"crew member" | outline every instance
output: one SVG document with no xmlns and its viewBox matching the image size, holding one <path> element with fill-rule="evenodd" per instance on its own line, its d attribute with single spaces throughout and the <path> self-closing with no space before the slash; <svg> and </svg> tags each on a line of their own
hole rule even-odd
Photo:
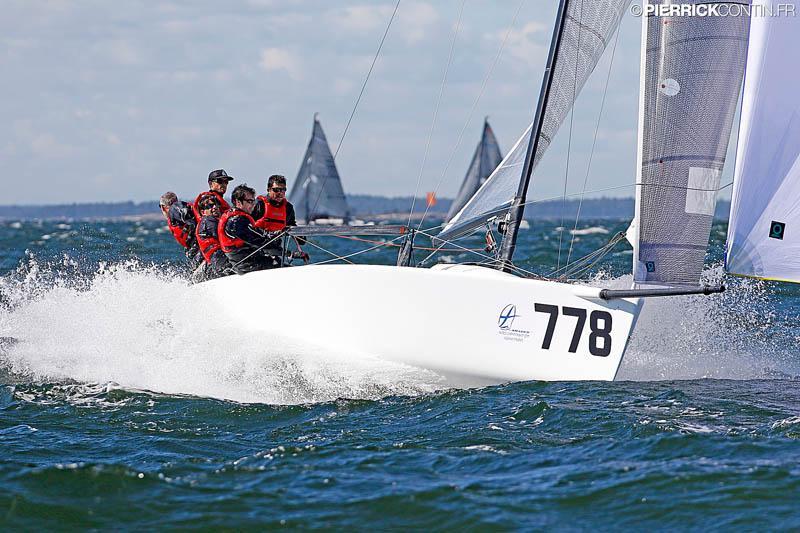
<svg viewBox="0 0 800 533">
<path fill-rule="evenodd" d="M 199 209 L 199 205 L 201 200 L 206 197 L 215 197 L 218 201 L 220 209 L 223 214 L 230 209 L 230 206 L 223 197 L 227 190 L 228 183 L 235 178 L 228 175 L 224 169 L 210 171 L 208 178 L 209 190 L 199 194 L 194 203 L 194 212 L 196 220 L 199 223 L 201 216 Z"/>
<path fill-rule="evenodd" d="M 201 219 L 196 230 L 196 235 L 199 248 L 205 262 L 205 271 L 202 279 L 212 279 L 223 276 L 233 274 L 231 267 L 226 255 L 222 250 L 218 235 L 218 229 L 220 213 L 220 207 L 216 197 L 207 196 L 201 200 L 199 208 Z"/>
<path fill-rule="evenodd" d="M 235 272 L 239 274 L 281 266 L 280 235 L 266 233 L 255 226 L 255 221 L 251 215 L 255 201 L 255 190 L 243 184 L 236 187 L 232 194 L 233 208 L 221 215 L 218 227 L 218 234 L 221 246 Z M 271 246 L 271 242 L 278 242 L 278 254 L 274 255 L 270 252 L 276 248 Z"/>
<path fill-rule="evenodd" d="M 163 194 L 160 199 L 160 208 L 170 231 L 177 242 L 184 248 L 187 259 L 192 270 L 202 262 L 202 257 L 199 250 L 195 233 L 196 225 L 196 221 L 193 212 L 193 205 L 186 202 L 179 201 L 176 194 L 170 191 Z"/>
<path fill-rule="evenodd" d="M 269 232 L 281 231 L 288 226 L 297 226 L 294 207 L 285 197 L 287 189 L 286 178 L 282 175 L 275 174 L 268 178 L 266 196 L 261 195 L 257 197 L 252 216 L 256 222 L 256 226 Z M 300 237 L 296 239 L 298 247 L 298 252 L 294 253 L 292 257 L 299 257 L 308 263 L 309 255 L 299 249 L 300 244 L 305 244 L 305 240 Z M 276 256 L 281 256 L 282 250 L 279 242 L 270 247 L 269 254 Z"/>
<path fill-rule="evenodd" d="M 257 227 L 269 231 L 279 231 L 288 226 L 296 226 L 295 210 L 293 206 L 285 197 L 287 188 L 286 184 L 286 180 L 284 176 L 275 174 L 269 177 L 267 185 L 267 196 L 258 196 L 252 215 L 256 222 Z"/>
</svg>

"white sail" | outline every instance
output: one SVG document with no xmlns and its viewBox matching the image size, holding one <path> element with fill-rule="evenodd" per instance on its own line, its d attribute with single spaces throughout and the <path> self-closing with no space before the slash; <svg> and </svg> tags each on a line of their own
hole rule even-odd
<svg viewBox="0 0 800 533">
<path fill-rule="evenodd" d="M 458 193 L 449 210 L 446 219 L 448 221 L 459 212 L 480 187 L 488 178 L 501 162 L 503 158 L 497 140 L 489 123 L 488 116 L 485 120 L 481 139 L 477 146 L 466 174 Z"/>
<path fill-rule="evenodd" d="M 538 165 L 606 48 L 616 30 L 630 0 L 576 0 L 568 2 L 565 23 L 555 62 L 551 92 L 544 115 L 533 165 Z M 464 207 L 450 219 L 438 237 L 442 239 L 452 239 L 464 234 L 508 210 L 518 190 L 531 134 L 529 126 L 511 150 L 492 174 Z"/>
<path fill-rule="evenodd" d="M 635 283 L 670 286 L 698 284 L 707 248 L 718 188 L 740 91 L 746 57 L 749 17 L 743 16 L 650 16 L 643 19 L 642 58 L 636 214 L 633 267 Z M 749 0 L 739 0 L 734 3 L 746 6 Z M 670 3 L 655 1 L 649 4 Z"/>
<path fill-rule="evenodd" d="M 798 94 L 800 75 L 796 54 L 800 47 L 800 25 L 795 17 L 777 16 L 777 1 L 757 0 L 753 5 L 764 6 L 763 14 L 772 12 L 773 16 L 753 17 L 745 81 L 726 257 L 726 268 L 730 273 L 767 279 L 800 282 L 800 98 Z M 793 6 L 796 13 L 797 1 L 780 0 L 780 4 Z"/>
</svg>

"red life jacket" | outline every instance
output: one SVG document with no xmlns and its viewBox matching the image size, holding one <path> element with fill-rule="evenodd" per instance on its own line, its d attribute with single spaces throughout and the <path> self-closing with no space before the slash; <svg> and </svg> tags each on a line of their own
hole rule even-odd
<svg viewBox="0 0 800 533">
<path fill-rule="evenodd" d="M 220 205 L 220 209 L 221 215 L 232 208 L 219 193 L 215 191 L 204 191 L 198 195 L 195 201 L 192 205 L 192 209 L 196 220 L 198 225 L 202 217 L 199 210 L 200 201 L 206 196 L 211 195 L 215 196 Z"/>
<path fill-rule="evenodd" d="M 256 221 L 255 226 L 270 232 L 280 231 L 286 227 L 287 208 L 287 203 L 285 199 L 277 207 L 270 202 L 269 197 L 261 196 L 256 197 L 263 202 L 265 206 L 264 214 L 260 219 Z"/>
<path fill-rule="evenodd" d="M 167 216 L 167 221 L 168 227 L 173 236 L 178 243 L 185 248 L 188 248 L 188 243 L 189 233 L 184 226 L 172 223 L 171 219 Z"/>
<path fill-rule="evenodd" d="M 218 238 L 211 236 L 207 237 L 201 236 L 199 230 L 202 224 L 198 224 L 195 231 L 198 244 L 201 252 L 206 262 L 210 264 L 212 255 L 222 247 Z"/>
<path fill-rule="evenodd" d="M 229 219 L 238 216 L 243 216 L 249 219 L 250 223 L 255 225 L 255 222 L 251 216 L 242 210 L 237 208 L 233 208 L 221 215 L 218 225 L 218 236 L 222 251 L 228 253 L 240 248 L 247 243 L 241 238 L 230 238 L 225 231 L 225 227 Z"/>
</svg>

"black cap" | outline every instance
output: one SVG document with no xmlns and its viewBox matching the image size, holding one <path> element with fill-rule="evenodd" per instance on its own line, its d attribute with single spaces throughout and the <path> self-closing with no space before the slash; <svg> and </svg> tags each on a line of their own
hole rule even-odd
<svg viewBox="0 0 800 533">
<path fill-rule="evenodd" d="M 224 169 L 213 170 L 211 173 L 210 171 L 208 178 L 208 181 L 222 181 L 229 182 L 233 180 L 234 178 L 228 175 Z"/>
</svg>

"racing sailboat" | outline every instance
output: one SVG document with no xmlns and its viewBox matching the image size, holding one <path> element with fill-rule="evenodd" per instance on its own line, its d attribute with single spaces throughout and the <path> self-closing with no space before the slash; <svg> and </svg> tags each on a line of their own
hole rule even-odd
<svg viewBox="0 0 800 533">
<path fill-rule="evenodd" d="M 493 173 L 437 237 L 446 242 L 501 221 L 504 227 L 501 247 L 481 264 L 437 265 L 427 269 L 402 266 L 321 264 L 259 272 L 213 280 L 198 287 L 207 295 L 225 333 L 235 324 L 238 334 L 260 336 L 267 342 L 274 335 L 323 344 L 342 353 L 365 354 L 430 370 L 443 377 L 442 386 L 465 387 L 525 380 L 614 380 L 645 297 L 719 292 L 723 288 L 700 286 L 703 250 L 708 243 L 716 182 L 721 171 L 743 74 L 749 22 L 748 17 L 690 19 L 678 24 L 670 17 L 649 16 L 643 22 L 636 219 L 633 228 L 635 286 L 629 289 L 612 289 L 531 277 L 512 263 L 516 239 L 533 173 L 618 26 L 630 0 L 560 1 L 539 99 L 533 121 Z M 293 235 L 320 235 L 340 228 L 291 228 Z M 375 226 L 370 233 L 392 233 L 392 228 Z M 404 248 L 414 241 L 406 234 Z M 232 300 L 231 294 L 247 295 Z"/>
<path fill-rule="evenodd" d="M 298 222 L 337 225 L 347 223 L 350 213 L 338 170 L 317 114 L 315 114 L 311 137 L 288 199 L 294 206 Z"/>
<path fill-rule="evenodd" d="M 454 215 L 458 213 L 483 184 L 502 160 L 502 155 L 497 140 L 491 127 L 488 122 L 488 117 L 485 117 L 481 138 L 475 150 L 469 167 L 459 190 L 449 210 L 445 220 L 449 221 Z"/>
</svg>

